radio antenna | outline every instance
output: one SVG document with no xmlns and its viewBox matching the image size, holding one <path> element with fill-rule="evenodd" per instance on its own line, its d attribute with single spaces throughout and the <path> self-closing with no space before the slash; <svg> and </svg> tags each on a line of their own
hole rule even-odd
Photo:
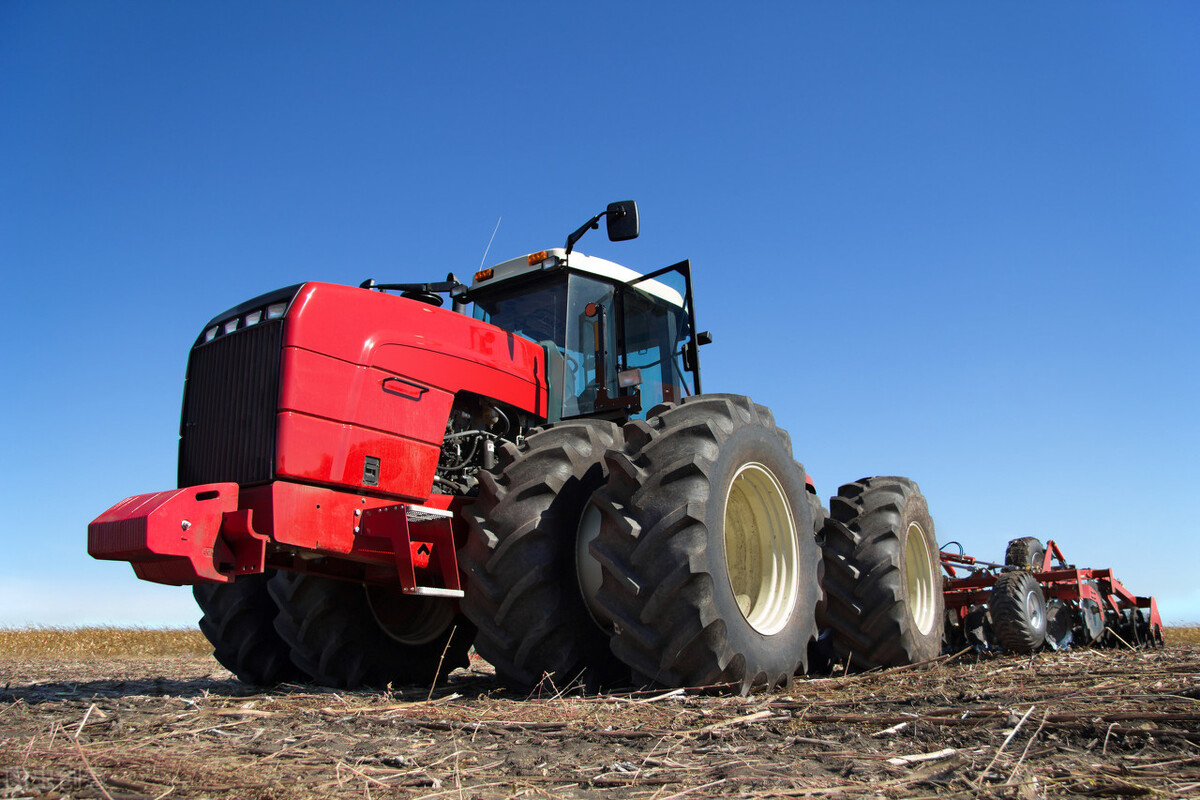
<svg viewBox="0 0 1200 800">
<path fill-rule="evenodd" d="M 499 217 L 490 239 L 488 243 L 480 263 L 480 269 L 482 269 L 493 241 L 502 219 L 503 216 Z"/>
</svg>

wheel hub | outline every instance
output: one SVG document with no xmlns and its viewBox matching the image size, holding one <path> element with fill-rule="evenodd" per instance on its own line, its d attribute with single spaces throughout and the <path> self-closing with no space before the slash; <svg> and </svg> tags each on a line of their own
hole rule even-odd
<svg viewBox="0 0 1200 800">
<path fill-rule="evenodd" d="M 389 637 L 402 644 L 419 645 L 432 641 L 442 634 L 452 622 L 455 614 L 454 604 L 446 599 L 407 595 L 392 587 L 366 586 L 365 589 L 369 607 L 376 622 Z"/>
<path fill-rule="evenodd" d="M 913 621 L 921 634 L 928 634 L 933 628 L 937 620 L 938 608 L 938 595 L 941 590 L 940 583 L 933 571 L 928 554 L 930 549 L 926 534 L 918 523 L 913 522 L 908 525 L 905 546 L 905 576 L 909 598 L 909 608 Z"/>
<path fill-rule="evenodd" d="M 796 526 L 787 498 L 779 481 L 767 467 L 758 463 L 749 463 L 742 466 L 731 481 L 724 505 L 724 551 L 730 585 L 741 613 L 752 628 L 764 635 L 777 634 L 786 627 L 796 603 L 799 592 L 799 551 Z"/>
<path fill-rule="evenodd" d="M 1039 601 L 1036 590 L 1031 590 L 1027 592 L 1025 600 L 1026 608 L 1030 626 L 1034 630 L 1040 630 L 1045 626 L 1045 622 L 1043 618 L 1042 605 Z"/>
</svg>

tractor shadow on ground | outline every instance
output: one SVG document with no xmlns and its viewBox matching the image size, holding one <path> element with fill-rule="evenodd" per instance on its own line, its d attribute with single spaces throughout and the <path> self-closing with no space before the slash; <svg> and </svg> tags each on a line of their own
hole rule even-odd
<svg viewBox="0 0 1200 800">
<path fill-rule="evenodd" d="M 234 699 L 264 697 L 328 696 L 332 699 L 358 696 L 376 698 L 383 696 L 401 703 L 434 700 L 454 695 L 469 699 L 505 691 L 494 676 L 459 670 L 432 689 L 428 686 L 413 685 L 347 690 L 309 684 L 290 683 L 267 687 L 243 683 L 232 676 L 211 675 L 177 678 L 154 676 L 131 679 L 99 679 L 75 681 L 47 681 L 21 685 L 10 682 L 0 690 L 0 704 L 21 703 L 29 704 L 88 702 L 102 699 L 115 700 L 143 697 L 170 697 L 188 699 L 211 697 Z"/>
</svg>

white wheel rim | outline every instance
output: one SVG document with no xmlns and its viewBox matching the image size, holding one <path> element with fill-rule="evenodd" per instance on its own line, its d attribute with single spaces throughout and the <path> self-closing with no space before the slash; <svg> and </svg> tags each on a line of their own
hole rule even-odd
<svg viewBox="0 0 1200 800">
<path fill-rule="evenodd" d="M 752 628 L 762 635 L 776 634 L 787 626 L 799 594 L 798 541 L 795 522 L 782 486 L 770 470 L 760 463 L 748 463 L 739 469 L 730 484 L 724 503 L 724 550 L 729 583 L 740 612 Z"/>
<path fill-rule="evenodd" d="M 1026 599 L 1026 608 L 1031 628 L 1035 631 L 1040 630 L 1044 625 L 1042 607 L 1038 600 L 1035 589 L 1030 589 L 1027 594 Z"/>
<path fill-rule="evenodd" d="M 919 632 L 924 635 L 931 632 L 936 622 L 938 611 L 938 595 L 940 589 L 929 558 L 929 543 L 925 533 L 918 523 L 912 521 L 907 528 L 905 547 L 905 566 L 904 571 L 909 601 L 908 605 L 910 614 Z"/>
</svg>

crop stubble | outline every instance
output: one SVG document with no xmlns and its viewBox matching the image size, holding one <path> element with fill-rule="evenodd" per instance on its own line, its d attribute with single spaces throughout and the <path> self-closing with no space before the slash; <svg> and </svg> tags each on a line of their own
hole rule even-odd
<svg viewBox="0 0 1200 800">
<path fill-rule="evenodd" d="M 1200 656 L 1194 631 L 1170 630 L 1166 649 L 1136 652 L 1077 650 L 1022 657 L 959 657 L 915 668 L 798 681 L 789 689 L 745 698 L 691 691 L 588 696 L 569 690 L 531 698 L 514 696 L 497 686 L 486 663 L 476 661 L 440 687 L 398 687 L 386 692 L 343 692 L 296 685 L 258 692 L 235 681 L 183 633 L 144 632 L 106 650 L 103 633 L 60 631 L 38 647 L 6 630 L 0 635 L 0 797 L 245 798 L 356 797 L 484 798 L 503 797 L 625 798 L 774 797 L 898 797 L 1191 796 L 1200 793 Z"/>
</svg>

